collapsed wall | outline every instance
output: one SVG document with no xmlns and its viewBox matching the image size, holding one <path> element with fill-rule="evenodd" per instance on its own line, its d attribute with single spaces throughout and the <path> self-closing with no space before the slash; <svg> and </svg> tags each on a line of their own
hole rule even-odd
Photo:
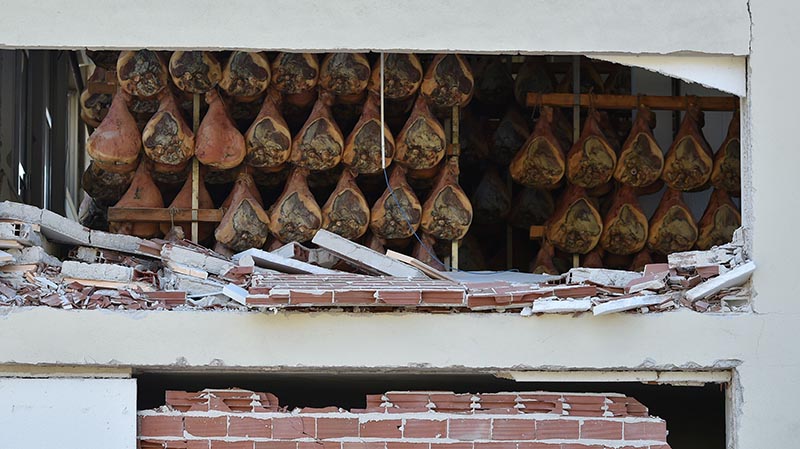
<svg viewBox="0 0 800 449">
<path fill-rule="evenodd" d="M 139 412 L 138 448 L 233 449 L 591 449 L 614 448 L 668 449 L 666 421 L 649 415 L 647 408 L 634 399 L 620 394 L 525 392 L 478 394 L 456 394 L 448 392 L 389 392 L 382 395 L 367 395 L 367 408 L 346 410 L 335 407 L 295 409 L 291 412 L 279 406 L 275 395 L 238 389 L 192 392 L 167 391 L 165 406 Z"/>
</svg>

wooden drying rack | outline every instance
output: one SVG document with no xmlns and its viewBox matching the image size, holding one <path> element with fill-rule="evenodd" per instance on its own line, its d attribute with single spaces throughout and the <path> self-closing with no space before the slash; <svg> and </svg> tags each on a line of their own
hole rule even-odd
<svg viewBox="0 0 800 449">
<path fill-rule="evenodd" d="M 192 161 L 192 209 L 166 208 L 142 208 L 108 207 L 108 222 L 164 222 L 168 223 L 181 222 L 191 222 L 191 234 L 193 243 L 198 243 L 198 228 L 200 222 L 206 222 L 217 223 L 221 221 L 224 214 L 224 209 L 199 209 L 199 161 L 193 156 Z M 198 130 L 200 118 L 200 94 L 194 93 L 193 98 L 193 131 L 196 136 Z"/>
<path fill-rule="evenodd" d="M 682 96 L 621 95 L 604 94 L 558 93 L 546 93 L 528 92 L 526 99 L 527 107 L 549 106 L 573 108 L 573 142 L 578 141 L 580 130 L 580 107 L 590 107 L 598 109 L 632 110 L 642 106 L 655 110 L 664 110 L 679 111 L 688 109 L 689 105 L 693 105 L 704 111 L 735 111 L 739 109 L 739 98 L 731 96 L 714 97 Z M 545 233 L 545 226 L 535 225 L 529 228 L 529 236 L 530 240 L 543 238 Z M 579 64 L 575 64 L 573 76 L 575 89 L 579 84 Z M 579 266 L 579 255 L 572 254 L 574 268 Z"/>
<path fill-rule="evenodd" d="M 559 93 L 543 93 L 528 92 L 526 102 L 528 107 L 545 106 L 570 107 L 593 107 L 599 109 L 616 109 L 620 110 L 635 109 L 640 106 L 645 106 L 650 109 L 679 111 L 687 109 L 689 104 L 696 104 L 701 110 L 714 111 L 733 111 L 739 109 L 739 98 L 733 97 L 662 96 L 638 95 L 585 94 Z"/>
</svg>

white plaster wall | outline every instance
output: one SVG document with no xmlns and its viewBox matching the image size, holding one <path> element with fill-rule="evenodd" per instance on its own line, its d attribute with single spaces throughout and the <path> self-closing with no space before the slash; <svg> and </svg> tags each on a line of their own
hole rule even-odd
<svg viewBox="0 0 800 449">
<path fill-rule="evenodd" d="M 546 316 L 525 318 L 515 313 L 501 314 L 301 313 L 183 312 L 176 311 L 150 312 L 64 311 L 41 307 L 15 310 L 0 319 L 0 363 L 53 363 L 147 367 L 152 368 L 222 370 L 273 368 L 312 369 L 317 367 L 365 369 L 387 368 L 412 369 L 512 369 L 729 368 L 751 359 L 759 352 L 759 342 L 766 335 L 781 334 L 783 326 L 766 326 L 765 317 L 758 315 L 723 316 L 682 311 L 648 315 L 619 314 L 597 317 Z"/>
<path fill-rule="evenodd" d="M 334 1 L 326 0 L 233 0 L 224 2 L 207 0 L 146 0 L 136 1 L 110 0 L 105 2 L 50 0 L 5 0 L 0 17 L 0 47 L 96 48 L 223 48 L 312 50 L 365 49 L 432 51 L 450 50 L 480 52 L 526 51 L 535 52 L 613 52 L 658 53 L 688 52 L 747 55 L 749 23 L 746 0 L 682 0 L 660 1 L 622 0 L 409 0 L 387 1 L 361 0 Z"/>
<path fill-rule="evenodd" d="M 0 378 L 0 447 L 5 449 L 42 448 L 77 449 L 132 449 L 136 447 L 136 388 L 134 379 L 38 379 Z"/>
</svg>

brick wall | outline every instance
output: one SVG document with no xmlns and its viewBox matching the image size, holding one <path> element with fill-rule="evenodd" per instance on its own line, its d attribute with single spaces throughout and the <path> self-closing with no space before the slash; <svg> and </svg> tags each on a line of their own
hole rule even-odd
<svg viewBox="0 0 800 449">
<path fill-rule="evenodd" d="M 617 448 L 668 449 L 666 421 L 648 415 L 648 409 L 634 399 L 622 395 L 537 393 L 458 394 L 438 392 L 393 392 L 367 396 L 367 408 L 347 411 L 332 407 L 319 409 L 305 408 L 289 412 L 279 407 L 277 398 L 267 393 L 256 393 L 246 390 L 209 390 L 193 393 L 171 391 L 167 393 L 167 406 L 139 412 L 139 448 L 144 449 L 167 448 L 196 449 L 592 449 Z"/>
</svg>

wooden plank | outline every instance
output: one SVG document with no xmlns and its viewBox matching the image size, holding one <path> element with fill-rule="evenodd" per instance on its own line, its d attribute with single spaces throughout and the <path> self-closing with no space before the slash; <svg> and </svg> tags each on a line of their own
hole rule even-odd
<svg viewBox="0 0 800 449">
<path fill-rule="evenodd" d="M 538 239 L 543 237 L 545 233 L 545 227 L 540 225 L 532 225 L 530 228 L 529 233 L 529 237 L 531 240 Z"/>
<path fill-rule="evenodd" d="M 711 111 L 732 111 L 739 108 L 739 98 L 734 96 L 718 97 L 661 96 L 641 95 L 580 94 L 577 98 L 580 106 L 585 107 L 593 106 L 598 109 L 635 109 L 641 104 L 655 110 L 686 110 L 688 101 L 695 101 L 700 109 Z M 576 96 L 571 93 L 560 93 L 544 94 L 529 92 L 527 96 L 527 105 L 531 107 L 542 105 L 565 107 L 574 107 L 576 102 Z"/>
<path fill-rule="evenodd" d="M 425 274 L 413 267 L 375 251 L 367 247 L 343 238 L 338 235 L 325 230 L 321 228 L 312 239 L 313 243 L 333 253 L 367 272 L 377 274 L 408 278 L 426 278 Z"/>
<path fill-rule="evenodd" d="M 198 243 L 198 238 L 199 226 L 197 221 L 198 217 L 199 199 L 199 161 L 195 156 L 192 160 L 192 213 L 191 234 L 193 243 Z M 196 135 L 198 131 L 200 119 L 200 95 L 196 92 L 193 96 L 193 133 Z"/>
<path fill-rule="evenodd" d="M 392 250 L 387 250 L 386 256 L 410 265 L 418 269 L 433 279 L 449 281 L 458 283 L 458 281 L 452 278 L 446 274 L 436 269 L 413 257 L 408 256 L 404 254 L 396 252 Z"/>
<path fill-rule="evenodd" d="M 129 221 L 134 222 L 188 222 L 192 221 L 193 210 L 189 209 L 147 208 L 135 208 L 109 207 L 108 212 L 108 220 L 111 222 Z M 223 209 L 197 209 L 197 222 L 219 222 L 224 214 Z"/>
</svg>

